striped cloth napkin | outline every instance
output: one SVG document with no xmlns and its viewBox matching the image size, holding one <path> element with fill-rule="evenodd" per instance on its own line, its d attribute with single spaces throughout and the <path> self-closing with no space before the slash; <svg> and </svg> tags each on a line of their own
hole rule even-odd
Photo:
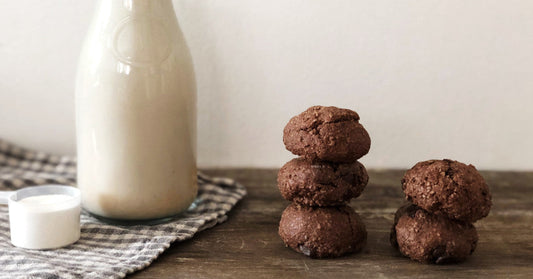
<svg viewBox="0 0 533 279">
<path fill-rule="evenodd" d="M 212 178 L 198 173 L 199 192 L 195 205 L 181 216 L 163 224 L 149 225 L 121 226 L 106 224 L 82 211 L 81 220 L 81 237 L 79 241 L 64 248 L 52 250 L 28 250 L 15 247 L 10 243 L 8 208 L 0 205 L 0 278 L 122 278 L 129 274 L 147 267 L 166 249 L 173 243 L 189 239 L 199 232 L 223 222 L 227 219 L 227 214 L 246 194 L 246 188 L 230 179 L 224 178 Z M 24 149 L 0 139 L 0 190 L 14 190 L 27 186 L 46 184 L 58 184 L 75 185 L 76 171 L 76 162 L 74 158 L 63 156 L 56 156 Z"/>
</svg>

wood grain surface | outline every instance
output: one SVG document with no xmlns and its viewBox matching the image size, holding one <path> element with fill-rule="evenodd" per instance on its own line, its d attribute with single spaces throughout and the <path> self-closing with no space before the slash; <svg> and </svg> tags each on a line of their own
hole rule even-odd
<svg viewBox="0 0 533 279">
<path fill-rule="evenodd" d="M 451 265 L 427 265 L 418 263 L 403 257 L 389 245 L 389 236 L 394 212 L 404 201 L 400 181 L 404 170 L 369 170 L 370 182 L 361 197 L 352 201 L 351 205 L 362 217 L 368 229 L 368 242 L 365 249 L 360 253 L 336 259 L 310 259 L 285 247 L 277 233 L 280 214 L 289 203 L 281 198 L 276 185 L 277 170 L 232 169 L 205 171 L 210 175 L 233 177 L 247 187 L 248 195 L 230 214 L 227 222 L 200 233 L 191 240 L 175 244 L 158 258 L 152 265 L 141 271 L 129 276 L 129 278 L 333 278 L 520 278 L 533 278 L 533 172 L 482 172 L 493 194 L 493 207 L 489 216 L 475 224 L 479 234 L 478 246 L 473 255 L 464 263 Z"/>
</svg>

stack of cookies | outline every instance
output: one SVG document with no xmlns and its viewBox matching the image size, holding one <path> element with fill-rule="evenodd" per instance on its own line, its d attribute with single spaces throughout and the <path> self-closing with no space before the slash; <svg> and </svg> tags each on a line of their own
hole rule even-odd
<svg viewBox="0 0 533 279">
<path fill-rule="evenodd" d="M 360 217 L 347 203 L 361 194 L 368 181 L 368 175 L 364 166 L 356 160 L 368 153 L 370 146 L 370 137 L 359 121 L 358 113 L 350 110 L 333 107 L 314 106 L 291 119 L 284 129 L 283 141 L 287 149 L 300 157 L 291 160 L 282 167 L 278 175 L 278 187 L 283 197 L 292 202 L 285 210 L 282 215 L 279 228 L 279 234 L 286 245 L 297 251 L 313 258 L 336 257 L 361 250 L 366 242 L 366 229 Z"/>
<path fill-rule="evenodd" d="M 396 212 L 394 224 L 391 233 L 391 244 L 404 255 L 419 262 L 440 264 L 464 261 L 475 249 L 478 238 L 477 232 L 472 223 L 487 216 L 491 207 L 491 195 L 485 181 L 474 166 L 465 164 L 455 161 L 445 159 L 420 162 L 406 172 L 402 180 L 402 187 L 409 204 L 404 205 Z"/>
</svg>

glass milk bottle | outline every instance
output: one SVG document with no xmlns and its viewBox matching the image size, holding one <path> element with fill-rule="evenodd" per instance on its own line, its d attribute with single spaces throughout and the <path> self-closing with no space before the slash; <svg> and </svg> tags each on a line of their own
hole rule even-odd
<svg viewBox="0 0 533 279">
<path fill-rule="evenodd" d="M 196 155 L 196 95 L 195 80 L 190 53 L 178 24 L 171 0 L 99 0 L 81 53 L 76 84 L 76 113 L 78 168 L 78 186 L 81 191 L 83 208 L 100 217 L 125 220 L 151 220 L 173 216 L 187 209 L 197 196 Z"/>
</svg>

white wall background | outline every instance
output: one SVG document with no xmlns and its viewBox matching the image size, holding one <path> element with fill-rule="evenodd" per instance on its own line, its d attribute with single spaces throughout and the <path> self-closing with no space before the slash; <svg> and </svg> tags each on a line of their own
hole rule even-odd
<svg viewBox="0 0 533 279">
<path fill-rule="evenodd" d="M 293 156 L 282 145 L 282 129 L 290 117 L 315 104 L 334 105 L 356 109 L 373 140 L 371 152 L 361 161 L 369 167 L 409 167 L 419 160 L 447 157 L 474 164 L 483 169 L 533 169 L 533 1 L 465 0 L 386 1 L 322 0 L 174 0 L 178 18 L 191 48 L 197 74 L 199 101 L 199 165 L 203 167 L 229 167 L 233 166 L 278 167 Z M 94 1 L 42 0 L 0 1 L 0 137 L 26 146 L 56 153 L 71 154 L 75 152 L 73 93 L 77 57 L 95 5 Z"/>
</svg>

